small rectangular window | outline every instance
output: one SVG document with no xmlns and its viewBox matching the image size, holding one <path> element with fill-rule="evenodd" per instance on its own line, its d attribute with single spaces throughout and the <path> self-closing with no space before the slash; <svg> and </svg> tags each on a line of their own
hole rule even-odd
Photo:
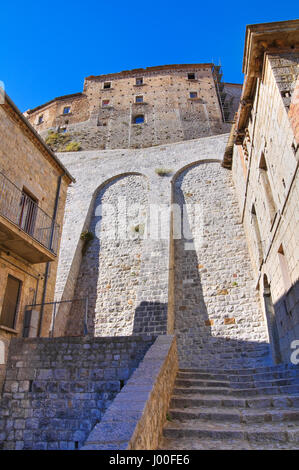
<svg viewBox="0 0 299 470">
<path fill-rule="evenodd" d="M 134 116 L 133 119 L 133 123 L 138 124 L 144 123 L 144 115 L 136 115 L 138 116 Z"/>
<path fill-rule="evenodd" d="M 111 87 L 111 82 L 104 82 L 103 88 L 106 89 L 110 89 Z"/>
<path fill-rule="evenodd" d="M 188 80 L 194 80 L 195 78 L 195 74 L 193 73 L 188 73 Z"/>
<path fill-rule="evenodd" d="M 141 95 L 137 96 L 136 97 L 135 102 L 138 103 L 142 103 L 143 101 L 143 96 Z"/>
<path fill-rule="evenodd" d="M 192 99 L 197 98 L 198 94 L 197 96 L 197 92 L 190 92 L 190 98 L 194 98 Z"/>
<path fill-rule="evenodd" d="M 43 120 L 43 115 L 40 115 L 38 118 L 38 124 L 39 124 L 43 123 L 44 119 Z"/>
<path fill-rule="evenodd" d="M 16 321 L 16 317 L 19 301 L 21 289 L 21 281 L 9 275 L 7 281 L 7 283 L 5 291 L 3 304 L 1 314 L 1 318 L 0 323 L 4 326 L 14 329 Z"/>
<path fill-rule="evenodd" d="M 70 112 L 70 107 L 68 106 L 66 107 L 64 107 L 63 112 L 63 114 L 69 114 Z"/>
<path fill-rule="evenodd" d="M 109 106 L 110 100 L 103 100 L 102 103 L 102 107 L 106 107 Z"/>
<path fill-rule="evenodd" d="M 143 83 L 143 78 L 142 77 L 140 78 L 136 78 L 136 85 L 142 85 Z"/>
</svg>

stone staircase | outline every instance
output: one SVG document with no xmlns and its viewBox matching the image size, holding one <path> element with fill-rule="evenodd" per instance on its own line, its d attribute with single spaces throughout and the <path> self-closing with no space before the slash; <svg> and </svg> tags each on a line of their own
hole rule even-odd
<svg viewBox="0 0 299 470">
<path fill-rule="evenodd" d="M 196 369 L 180 369 L 177 375 L 176 381 L 159 450 L 185 450 L 272 449 L 299 449 L 299 367 L 287 364 L 251 369 L 216 369 L 212 370 Z"/>
</svg>

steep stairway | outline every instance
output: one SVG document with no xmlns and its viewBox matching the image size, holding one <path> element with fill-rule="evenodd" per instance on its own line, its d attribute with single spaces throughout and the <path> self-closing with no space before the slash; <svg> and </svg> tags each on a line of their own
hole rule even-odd
<svg viewBox="0 0 299 470">
<path fill-rule="evenodd" d="M 268 449 L 299 449 L 299 367 L 287 364 L 251 369 L 246 368 L 229 370 L 180 369 L 178 373 L 167 417 L 167 421 L 163 430 L 163 436 L 159 446 L 159 450 L 189 450 Z"/>
</svg>

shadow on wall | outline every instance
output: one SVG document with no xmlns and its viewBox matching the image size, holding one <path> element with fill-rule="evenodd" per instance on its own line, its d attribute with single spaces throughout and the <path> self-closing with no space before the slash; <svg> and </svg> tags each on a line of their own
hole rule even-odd
<svg viewBox="0 0 299 470">
<path fill-rule="evenodd" d="M 144 334 L 155 334 L 159 335 L 163 334 L 167 334 L 167 309 L 168 305 L 164 303 L 143 301 L 139 305 L 135 310 L 133 330 L 133 335 Z"/>
<path fill-rule="evenodd" d="M 139 276 L 142 248 L 142 238 L 138 237 L 138 230 L 134 231 L 134 220 L 128 217 L 129 223 L 129 233 L 126 239 L 118 238 L 118 234 L 113 235 L 114 228 L 116 230 L 115 219 L 109 213 L 108 205 L 114 208 L 116 217 L 120 214 L 118 197 L 125 199 L 128 208 L 137 203 L 142 205 L 147 203 L 147 182 L 145 176 L 135 173 L 117 176 L 100 187 L 94 199 L 90 224 L 88 230 L 95 236 L 90 242 L 82 259 L 74 293 L 74 298 L 84 298 L 88 296 L 88 312 L 87 316 L 88 336 L 100 336 L 131 335 Z M 73 305 L 68 318 L 65 335 L 70 336 L 83 336 L 84 316 L 82 309 Z M 138 228 L 144 221 L 138 219 L 136 223 Z M 104 203 L 108 204 L 106 208 L 108 212 L 102 211 Z"/>
<path fill-rule="evenodd" d="M 174 202 L 180 206 L 181 210 L 185 209 L 181 218 L 182 223 L 183 237 L 174 241 L 174 294 L 175 330 L 178 340 L 178 348 L 180 367 L 222 368 L 255 367 L 272 364 L 266 331 L 256 340 L 251 339 L 258 337 L 261 328 L 253 328 L 254 323 L 262 322 L 262 313 L 258 314 L 258 300 L 254 290 L 251 295 L 256 296 L 253 313 L 249 310 L 248 315 L 252 314 L 253 318 L 246 317 L 247 302 L 244 302 L 244 308 L 238 304 L 242 299 L 249 296 L 248 285 L 249 281 L 240 270 L 250 269 L 250 264 L 244 268 L 244 260 L 242 254 L 238 253 L 238 244 L 240 237 L 240 225 L 234 220 L 234 205 L 230 200 L 230 188 L 218 188 L 217 184 L 225 182 L 224 170 L 217 161 L 196 163 L 180 172 L 174 182 Z M 196 204 L 201 205 L 200 220 L 196 219 L 193 211 Z M 226 215 L 222 205 L 227 196 L 225 203 L 231 206 Z M 235 277 L 238 271 L 238 283 L 233 281 L 229 287 L 228 282 Z M 234 225 L 232 231 L 225 233 L 229 225 Z M 223 191 L 228 191 L 227 195 Z"/>
</svg>

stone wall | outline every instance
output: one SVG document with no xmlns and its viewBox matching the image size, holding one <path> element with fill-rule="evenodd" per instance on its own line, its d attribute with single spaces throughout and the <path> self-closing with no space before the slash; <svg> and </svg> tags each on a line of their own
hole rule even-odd
<svg viewBox="0 0 299 470">
<path fill-rule="evenodd" d="M 88 77 L 84 82 L 84 93 L 62 97 L 26 113 L 29 120 L 43 137 L 47 136 L 48 130 L 63 130 L 71 139 L 80 143 L 82 150 L 128 148 L 141 148 L 229 132 L 230 126 L 229 122 L 236 111 L 241 90 L 240 86 L 229 84 L 224 86 L 226 114 L 227 122 L 223 121 L 218 80 L 213 70 L 213 64 L 196 64 L 190 65 L 155 67 L 122 73 Z M 135 123 L 134 118 L 139 115 L 144 115 L 144 123 Z M 63 108 L 70 106 L 70 113 L 63 115 Z M 143 83 L 138 85 L 135 80 L 143 77 Z M 187 78 L 190 73 L 194 74 L 194 79 Z M 107 83 L 111 84 L 108 89 L 103 86 Z M 42 115 L 43 121 L 39 125 L 38 121 Z"/>
<path fill-rule="evenodd" d="M 98 336 L 130 335 L 134 332 L 136 325 L 134 325 L 134 313 L 136 308 L 138 287 L 143 281 L 140 271 L 141 259 L 143 251 L 143 232 L 145 228 L 146 214 L 148 203 L 147 196 L 148 192 L 147 181 L 144 176 L 136 175 L 130 175 L 117 178 L 100 190 L 95 200 L 89 231 L 95 235 L 83 257 L 74 294 L 75 298 L 80 298 L 88 296 L 88 333 Z M 127 205 L 140 204 L 140 210 L 136 209 L 128 222 L 128 239 L 124 239 L 117 231 L 116 220 L 121 215 L 119 204 L 122 200 L 117 201 L 120 197 L 125 198 Z M 82 321 L 80 317 L 84 312 L 78 308 L 75 312 L 72 308 L 66 330 L 66 335 L 82 334 Z M 107 210 L 105 211 L 105 204 L 115 208 L 114 216 Z"/>
<path fill-rule="evenodd" d="M 167 309 L 169 296 L 170 230 L 170 222 L 165 222 L 162 231 L 152 234 L 150 238 L 120 240 L 120 245 L 116 246 L 119 241 L 115 240 L 111 244 L 101 245 L 101 229 L 99 238 L 95 238 L 82 259 L 82 242 L 80 238 L 81 233 L 93 227 L 99 220 L 95 210 L 99 201 L 95 205 L 96 197 L 108 198 L 117 204 L 117 200 L 130 192 L 133 196 L 128 196 L 128 207 L 132 201 L 146 201 L 167 210 L 171 203 L 171 175 L 187 164 L 206 158 L 221 158 L 227 139 L 227 135 L 141 150 L 95 151 L 59 154 L 76 179 L 76 183 L 68 191 L 56 294 L 57 300 L 74 298 L 75 288 L 79 296 L 84 295 L 88 292 L 91 297 L 97 297 L 97 288 L 102 289 L 101 294 L 106 300 L 105 317 L 112 319 L 117 307 L 116 302 L 126 305 L 131 324 L 120 326 L 123 317 L 117 319 L 118 327 L 113 326 L 113 334 L 124 334 L 146 332 L 158 334 L 173 331 L 169 325 L 167 331 Z M 59 309 L 55 331 L 58 336 L 65 334 L 67 321 L 73 323 L 73 333 L 76 328 L 77 320 L 73 321 L 65 310 Z M 121 257 L 125 257 L 130 263 L 116 259 L 108 261 L 102 271 L 97 268 L 102 252 L 94 258 L 94 249 L 98 253 L 102 245 L 111 259 L 116 253 Z M 123 299 L 114 297 L 114 289 L 108 287 L 113 285 L 117 290 L 118 282 L 128 282 L 128 289 Z M 160 168 L 168 169 L 169 176 L 159 176 L 155 171 Z M 127 225 L 129 233 L 133 224 L 130 221 Z M 103 334 L 99 325 L 97 334 Z M 159 222 L 153 224 L 158 231 Z M 84 279 L 76 280 L 84 274 Z M 127 296 L 132 290 L 132 297 Z M 147 181 L 145 187 L 143 181 Z"/>
<path fill-rule="evenodd" d="M 101 420 L 102 415 L 136 368 L 155 338 L 149 335 L 112 338 L 74 338 L 68 337 L 51 339 L 47 338 L 18 339 L 12 340 L 9 356 L 3 397 L 0 403 L 0 448 L 5 449 L 59 449 L 63 450 L 80 448 L 95 424 Z"/>
<path fill-rule="evenodd" d="M 180 172 L 174 179 L 174 200 L 182 208 L 186 208 L 184 221 L 185 227 L 184 238 L 174 241 L 174 295 L 175 331 L 178 336 L 178 350 L 181 367 L 237 367 L 241 365 L 250 367 L 267 362 L 269 353 L 268 336 L 252 274 L 245 236 L 239 217 L 238 207 L 230 171 L 226 170 L 216 161 L 203 161 Z"/>
<path fill-rule="evenodd" d="M 81 450 L 156 450 L 162 433 L 162 429 L 167 417 L 167 412 L 178 368 L 176 341 L 173 336 L 159 336 L 146 354 L 139 366 L 107 411 L 102 420 L 92 431 Z"/>
<path fill-rule="evenodd" d="M 60 154 L 64 162 L 75 176 L 77 181 L 68 196 L 57 287 L 57 299 L 84 296 L 87 291 L 90 297 L 104 298 L 106 308 L 96 328 L 96 335 L 108 334 L 171 333 L 175 330 L 179 337 L 178 345 L 181 364 L 188 366 L 195 364 L 209 365 L 217 348 L 217 359 L 220 365 L 229 358 L 236 367 L 241 350 L 250 366 L 258 361 L 267 362 L 269 352 L 267 330 L 260 309 L 247 251 L 245 236 L 239 218 L 238 207 L 230 172 L 219 165 L 228 136 L 215 137 L 141 150 L 82 152 L 70 154 Z M 156 237 L 151 236 L 142 240 L 116 240 L 106 245 L 105 239 L 101 239 L 106 222 L 102 213 L 99 237 L 92 242 L 83 258 L 81 254 L 80 232 L 89 229 L 93 230 L 99 220 L 99 204 L 102 200 L 115 201 L 122 196 L 127 196 L 129 207 L 131 202 L 146 201 L 167 209 L 173 201 L 180 206 L 185 203 L 199 205 L 205 217 L 197 225 L 188 212 L 187 217 L 196 249 L 185 250 L 185 240 L 176 240 L 171 248 L 171 228 L 170 219 L 165 222 L 162 232 Z M 68 316 L 61 310 L 56 335 L 63 334 L 65 317 L 72 326 L 72 335 L 81 321 L 77 321 L 71 312 Z M 169 176 L 159 176 L 155 170 L 160 167 L 169 169 Z M 199 227 L 203 228 L 204 246 L 200 248 Z M 124 282 L 124 294 L 118 294 L 118 286 Z M 123 315 L 118 306 L 127 313 L 127 323 L 123 322 Z M 105 259 L 101 260 L 101 246 L 106 250 Z M 115 174 L 115 167 L 123 170 L 122 174 Z M 128 292 L 134 303 L 128 304 Z M 123 255 L 129 262 L 122 262 Z M 207 346 L 206 355 L 201 352 Z M 131 174 L 138 173 L 145 176 Z"/>
<path fill-rule="evenodd" d="M 299 337 L 299 327 L 298 304 L 299 300 L 298 283 L 299 276 L 298 227 L 298 143 L 295 138 L 296 130 L 293 111 L 295 107 L 290 108 L 298 74 L 298 53 L 288 53 L 266 54 L 263 77 L 258 82 L 249 119 L 247 133 L 243 145 L 235 146 L 233 156 L 233 178 L 237 191 L 239 204 L 255 276 L 265 317 L 267 321 L 270 335 L 276 334 L 272 328 L 276 328 L 280 343 L 277 349 L 277 357 L 286 362 L 290 362 L 291 342 Z M 272 305 L 272 314 L 266 305 Z M 289 118 L 289 108 L 291 113 Z"/>
</svg>

